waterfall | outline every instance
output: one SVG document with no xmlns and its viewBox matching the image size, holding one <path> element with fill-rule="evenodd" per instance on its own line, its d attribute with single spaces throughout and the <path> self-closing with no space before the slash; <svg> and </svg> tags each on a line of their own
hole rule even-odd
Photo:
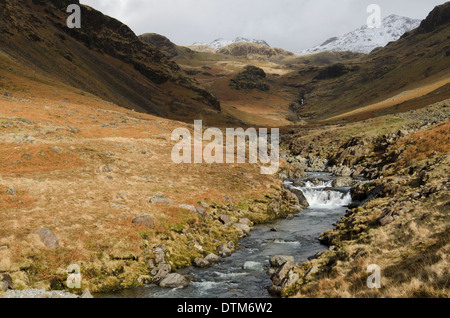
<svg viewBox="0 0 450 318">
<path fill-rule="evenodd" d="M 299 187 L 294 186 L 292 182 L 284 182 L 287 186 L 293 189 L 299 190 L 303 193 L 309 204 L 311 209 L 334 209 L 348 205 L 352 202 L 352 198 L 349 190 L 340 189 L 336 189 L 332 188 L 333 180 L 324 180 L 313 182 L 309 180 L 304 181 L 304 186 Z"/>
<path fill-rule="evenodd" d="M 352 201 L 350 192 L 345 192 L 327 189 L 325 187 L 321 188 L 316 187 L 312 188 L 305 187 L 303 188 L 295 188 L 302 191 L 310 206 L 310 209 L 334 209 L 340 207 L 349 205 Z"/>
</svg>

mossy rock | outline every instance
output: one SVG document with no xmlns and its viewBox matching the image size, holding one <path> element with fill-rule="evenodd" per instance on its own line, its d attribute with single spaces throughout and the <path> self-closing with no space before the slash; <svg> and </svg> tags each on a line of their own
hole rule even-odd
<svg viewBox="0 0 450 318">
<path fill-rule="evenodd" d="M 262 91 L 269 91 L 270 89 L 269 85 L 265 81 L 266 77 L 266 73 L 261 69 L 251 65 L 249 65 L 244 68 L 245 69 L 230 81 L 230 86 L 237 90 L 256 89 Z"/>
</svg>

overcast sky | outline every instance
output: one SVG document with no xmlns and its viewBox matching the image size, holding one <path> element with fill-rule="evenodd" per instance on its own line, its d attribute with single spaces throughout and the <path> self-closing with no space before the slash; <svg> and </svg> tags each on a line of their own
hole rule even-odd
<svg viewBox="0 0 450 318">
<path fill-rule="evenodd" d="M 80 0 L 81 3 L 86 4 L 125 23 L 138 35 L 149 32 L 165 35 L 175 43 L 181 45 L 190 45 L 196 42 L 209 42 L 218 38 L 233 39 L 238 36 L 266 40 L 272 47 L 279 47 L 293 51 L 312 47 L 322 43 L 330 37 L 342 35 L 365 24 L 369 14 L 365 11 L 368 5 L 374 3 L 381 7 L 383 17 L 394 14 L 423 20 L 436 5 L 446 2 L 442 0 Z"/>
</svg>

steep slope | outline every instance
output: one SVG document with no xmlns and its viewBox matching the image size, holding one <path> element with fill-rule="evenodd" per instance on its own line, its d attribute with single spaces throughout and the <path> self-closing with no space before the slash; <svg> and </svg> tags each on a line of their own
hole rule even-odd
<svg viewBox="0 0 450 318">
<path fill-rule="evenodd" d="M 141 41 L 126 25 L 87 6 L 81 5 L 82 25 L 81 29 L 69 29 L 66 25 L 66 20 L 69 14 L 65 12 L 68 5 L 79 1 L 65 0 L 54 1 L 44 0 L 22 0 L 18 1 L 7 0 L 0 2 L 0 14 L 2 22 L 0 26 L 0 49 L 18 61 L 47 76 L 58 79 L 62 82 L 97 95 L 124 107 L 176 119 L 189 120 L 195 117 L 225 120 L 220 113 L 220 103 L 215 97 L 198 85 L 196 81 L 185 76 L 177 64 L 155 47 Z"/>
<path fill-rule="evenodd" d="M 297 53 L 297 54 L 302 55 L 322 52 L 327 51 L 331 51 L 335 52 L 340 51 L 349 51 L 363 53 L 369 53 L 377 47 L 383 47 L 389 43 L 389 42 L 398 40 L 403 34 L 418 27 L 421 22 L 421 20 L 407 18 L 396 15 L 390 15 L 382 20 L 382 24 L 380 28 L 369 28 L 366 24 L 358 29 L 339 37 L 334 37 L 329 39 L 322 44 L 313 48 L 304 50 Z"/>
<path fill-rule="evenodd" d="M 139 36 L 139 39 L 157 48 L 167 55 L 171 58 L 173 58 L 177 56 L 187 54 L 192 52 L 189 48 L 179 46 L 170 41 L 168 38 L 162 35 L 154 33 L 146 33 Z"/>
<path fill-rule="evenodd" d="M 419 108 L 425 105 L 444 100 L 450 96 L 450 47 L 449 43 L 450 25 L 448 17 L 449 2 L 435 8 L 421 24 L 419 28 L 407 33 L 398 41 L 389 43 L 385 48 L 381 48 L 364 57 L 353 61 L 322 67 L 301 67 L 297 74 L 290 74 L 279 80 L 287 86 L 297 86 L 304 103 L 297 103 L 296 108 L 299 115 L 309 121 L 322 120 L 333 117 L 337 119 L 359 120 L 384 114 Z M 364 106 L 364 111 L 354 112 Z"/>
</svg>

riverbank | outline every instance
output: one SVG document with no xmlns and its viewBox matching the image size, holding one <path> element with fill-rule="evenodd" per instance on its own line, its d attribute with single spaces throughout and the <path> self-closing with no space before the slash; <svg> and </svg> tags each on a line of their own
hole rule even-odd
<svg viewBox="0 0 450 318">
<path fill-rule="evenodd" d="M 168 264 L 172 273 L 183 267 L 190 266 L 194 260 L 217 252 L 217 246 L 237 241 L 248 229 L 246 218 L 255 223 L 264 222 L 289 213 L 283 200 L 282 183 L 275 176 L 261 175 L 259 166 L 248 164 L 176 164 L 170 159 L 175 142 L 171 140 L 171 132 L 180 127 L 193 131 L 192 125 L 131 111 L 70 87 L 59 85 L 55 94 L 55 87 L 33 82 L 27 94 L 0 95 L 0 209 L 2 213 L 0 223 L 0 296 L 9 289 L 67 290 L 68 267 L 72 265 L 79 265 L 81 277 L 81 288 L 73 291 L 81 294 L 86 288 L 93 292 L 105 292 L 140 286 L 152 281 L 150 260 L 155 259 L 154 246 L 165 245 Z"/>
<path fill-rule="evenodd" d="M 314 143 L 304 138 L 305 131 L 291 132 L 285 139 L 291 151 L 287 159 L 295 167 L 318 165 L 343 177 L 362 177 L 367 180 L 352 187 L 351 193 L 354 201 L 344 216 L 333 229 L 322 234 L 320 239 L 323 244 L 329 246 L 329 250 L 298 266 L 285 269 L 295 275 L 295 282 L 281 292 L 286 297 L 449 297 L 448 278 L 450 268 L 447 257 L 450 249 L 449 234 L 449 180 L 450 170 L 449 147 L 450 141 L 449 100 L 423 109 L 393 116 L 388 116 L 346 126 L 335 126 L 325 129 L 311 129 L 307 135 L 314 136 Z M 367 270 L 373 263 L 381 268 L 381 289 L 369 289 L 367 283 L 368 275 Z"/>
</svg>

